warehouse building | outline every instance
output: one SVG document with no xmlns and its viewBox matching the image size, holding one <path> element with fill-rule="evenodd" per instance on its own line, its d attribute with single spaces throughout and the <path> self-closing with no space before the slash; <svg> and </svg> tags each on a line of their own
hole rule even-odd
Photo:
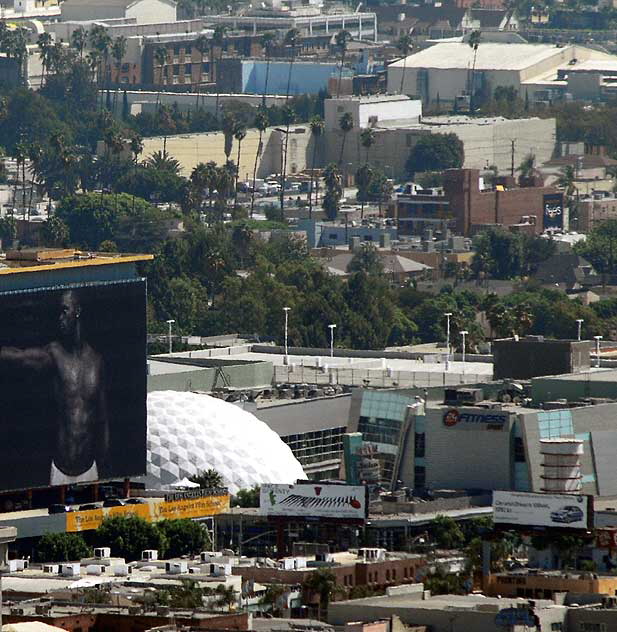
<svg viewBox="0 0 617 632">
<path fill-rule="evenodd" d="M 452 104 L 458 98 L 470 97 L 471 92 L 490 97 L 497 87 L 513 87 L 522 99 L 528 98 L 531 103 L 547 102 L 564 97 L 568 86 L 562 76 L 591 60 L 612 60 L 612 55 L 580 46 L 570 46 L 543 44 L 481 42 L 476 51 L 465 41 L 442 42 L 388 65 L 388 92 L 398 92 L 404 75 L 403 92 L 421 99 L 426 104 Z"/>
</svg>

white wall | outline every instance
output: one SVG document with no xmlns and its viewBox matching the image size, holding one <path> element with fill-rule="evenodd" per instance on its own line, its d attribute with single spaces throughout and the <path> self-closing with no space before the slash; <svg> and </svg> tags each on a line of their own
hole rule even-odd
<svg viewBox="0 0 617 632">
<path fill-rule="evenodd" d="M 158 0 L 141 0 L 130 6 L 126 12 L 126 16 L 135 18 L 138 24 L 145 24 L 161 22 L 175 22 L 177 14 L 176 6 L 169 3 Z"/>
<path fill-rule="evenodd" d="M 324 106 L 326 129 L 338 129 L 340 119 L 344 113 L 348 112 L 352 114 L 354 126 L 362 128 L 369 127 L 369 119 L 374 116 L 380 122 L 399 120 L 419 119 L 422 113 L 422 102 L 401 97 L 396 99 L 387 99 L 372 98 L 362 99 L 355 98 L 326 99 Z"/>
</svg>

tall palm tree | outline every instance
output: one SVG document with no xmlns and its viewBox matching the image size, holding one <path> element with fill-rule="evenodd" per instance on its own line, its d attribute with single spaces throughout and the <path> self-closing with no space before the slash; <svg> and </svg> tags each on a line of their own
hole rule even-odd
<svg viewBox="0 0 617 632">
<path fill-rule="evenodd" d="M 348 44 L 348 42 L 353 38 L 350 32 L 344 29 L 337 33 L 335 37 L 335 41 L 336 45 L 340 48 L 341 52 L 341 63 L 339 73 L 338 83 L 337 88 L 337 98 L 340 98 L 340 93 L 342 78 L 343 71 Z"/>
<path fill-rule="evenodd" d="M 254 209 L 256 181 L 256 177 L 259 158 L 260 158 L 263 152 L 263 135 L 268 126 L 269 122 L 267 110 L 261 109 L 256 116 L 255 121 L 255 126 L 259 132 L 259 136 L 258 147 L 255 156 L 251 195 L 250 217 L 253 218 Z"/>
<path fill-rule="evenodd" d="M 342 164 L 346 140 L 348 134 L 353 128 L 353 115 L 349 112 L 345 112 L 341 117 L 339 121 L 339 126 L 343 134 L 342 139 L 340 152 L 338 164 L 339 166 Z"/>
<path fill-rule="evenodd" d="M 218 121 L 220 92 L 219 79 L 220 67 L 222 63 L 223 54 L 223 50 L 227 37 L 227 27 L 224 25 L 216 25 L 212 38 L 213 45 L 219 47 L 219 52 L 215 75 L 216 83 L 215 117 Z"/>
<path fill-rule="evenodd" d="M 290 93 L 292 73 L 293 66 L 296 54 L 296 48 L 300 35 L 300 31 L 294 27 L 286 32 L 283 45 L 291 47 L 291 58 L 289 64 L 288 77 L 285 98 L 285 104 L 288 101 Z"/>
<path fill-rule="evenodd" d="M 226 161 L 229 162 L 233 145 L 234 134 L 238 126 L 238 123 L 233 113 L 229 111 L 225 111 L 222 118 L 221 128 L 224 135 L 224 152 L 226 157 Z"/>
<path fill-rule="evenodd" d="M 309 191 L 309 219 L 312 219 L 313 197 L 313 188 L 315 180 L 315 172 L 318 140 L 323 134 L 325 127 L 325 123 L 322 117 L 315 115 L 310 120 L 309 125 L 313 142 L 313 147 L 310 184 Z"/>
<path fill-rule="evenodd" d="M 396 46 L 403 58 L 403 67 L 401 77 L 400 94 L 404 94 L 404 84 L 406 69 L 406 63 L 407 57 L 412 46 L 412 40 L 409 34 L 404 34 L 398 39 Z"/>
<path fill-rule="evenodd" d="M 224 483 L 224 480 L 221 474 L 216 470 L 211 468 L 211 469 L 200 471 L 196 474 L 189 477 L 189 480 L 200 485 L 200 488 L 205 489 L 211 489 L 223 487 Z"/>
<path fill-rule="evenodd" d="M 268 87 L 269 75 L 271 58 L 272 48 L 276 38 L 275 34 L 271 32 L 266 32 L 261 35 L 260 41 L 262 49 L 265 53 L 266 61 L 266 71 L 263 95 L 262 100 L 262 106 L 266 108 L 266 98 Z"/>
<path fill-rule="evenodd" d="M 116 84 L 119 83 L 122 61 L 126 54 L 127 46 L 127 38 L 124 36 L 118 36 L 113 41 L 111 48 L 111 53 L 116 65 Z M 117 90 L 114 91 L 113 108 L 114 115 L 115 114 L 117 102 Z"/>
<path fill-rule="evenodd" d="M 284 198 L 286 179 L 288 156 L 288 151 L 290 131 L 290 126 L 295 120 L 295 112 L 292 106 L 286 105 L 283 108 L 283 120 L 285 124 L 285 132 L 284 149 L 282 158 L 281 181 L 280 201 L 281 219 L 284 219 Z"/>
<path fill-rule="evenodd" d="M 242 142 L 246 136 L 247 132 L 246 128 L 242 125 L 237 125 L 234 133 L 234 137 L 238 144 L 237 160 L 236 165 L 236 171 L 234 193 L 234 209 L 237 203 L 238 189 L 240 170 L 241 148 Z"/>
<path fill-rule="evenodd" d="M 104 88 L 105 83 L 108 83 L 109 71 L 108 71 L 110 48 L 112 41 L 110 36 L 104 26 L 97 24 L 96 23 L 89 32 L 89 39 L 91 48 L 97 50 L 100 54 L 101 65 L 104 70 L 99 69 L 98 76 L 100 82 L 101 80 L 101 88 Z M 101 98 L 101 106 L 103 102 Z"/>
<path fill-rule="evenodd" d="M 53 41 L 50 33 L 44 32 L 37 37 L 37 44 L 40 52 L 39 54 L 41 59 L 42 65 L 43 82 L 45 81 L 47 72 L 48 72 L 50 64 L 50 54 Z"/>
<path fill-rule="evenodd" d="M 195 49 L 200 53 L 200 68 L 198 76 L 197 92 L 196 105 L 196 112 L 199 108 L 200 98 L 200 92 L 201 88 L 204 58 L 204 54 L 209 50 L 210 46 L 208 37 L 205 35 L 200 35 L 196 40 L 194 44 Z"/>
<path fill-rule="evenodd" d="M 161 45 L 156 48 L 154 52 L 154 56 L 156 64 L 160 67 L 157 95 L 156 104 L 157 113 L 159 109 L 160 101 L 161 86 L 166 83 L 165 78 L 166 74 L 165 70 L 165 65 L 167 62 L 168 52 L 166 47 Z"/>
<path fill-rule="evenodd" d="M 368 174 L 369 166 L 369 153 L 370 149 L 375 143 L 375 131 L 371 128 L 366 128 L 361 131 L 360 137 L 361 145 L 366 149 L 365 166 L 364 172 Z M 361 201 L 361 219 L 363 219 L 363 214 L 365 201 L 364 196 Z"/>
<path fill-rule="evenodd" d="M 474 105 L 475 84 L 475 70 L 477 58 L 477 53 L 481 40 L 481 32 L 478 30 L 474 30 L 470 35 L 468 41 L 468 45 L 472 48 L 474 52 L 470 84 L 470 111 L 473 115 L 475 104 Z"/>
<path fill-rule="evenodd" d="M 232 607 L 237 603 L 237 593 L 233 586 L 226 586 L 220 583 L 215 590 L 215 592 L 218 596 L 216 602 L 217 605 L 221 607 L 226 607 L 230 612 Z"/>
<path fill-rule="evenodd" d="M 87 31 L 82 27 L 80 26 L 71 33 L 71 45 L 78 53 L 81 60 L 87 43 Z"/>
<path fill-rule="evenodd" d="M 39 144 L 31 144 L 28 149 L 28 157 L 30 161 L 31 168 L 30 169 L 31 174 L 30 185 L 30 190 L 27 214 L 28 221 L 30 221 L 35 185 L 35 177 L 43 152 Z"/>
<path fill-rule="evenodd" d="M 321 618 L 322 613 L 327 610 L 330 599 L 337 590 L 336 576 L 328 569 L 320 569 L 307 576 L 302 585 L 303 590 L 311 595 L 318 595 L 319 599 L 319 607 L 318 618 Z"/>
</svg>

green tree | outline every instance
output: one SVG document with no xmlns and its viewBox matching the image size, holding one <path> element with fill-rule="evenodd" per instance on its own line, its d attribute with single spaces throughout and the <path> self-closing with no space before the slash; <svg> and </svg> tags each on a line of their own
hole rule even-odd
<svg viewBox="0 0 617 632">
<path fill-rule="evenodd" d="M 243 507 L 260 507 L 260 487 L 256 485 L 249 489 L 240 489 L 232 499 L 232 506 Z"/>
<path fill-rule="evenodd" d="M 223 608 L 227 608 L 228 611 L 231 611 L 233 607 L 237 604 L 237 593 L 233 586 L 228 586 L 220 584 L 215 588 L 215 593 L 217 596 L 216 601 L 216 605 Z"/>
<path fill-rule="evenodd" d="M 257 114 L 255 118 L 255 126 L 259 133 L 258 148 L 255 157 L 253 172 L 253 176 L 251 192 L 251 196 L 250 217 L 253 218 L 256 190 L 256 180 L 258 164 L 263 152 L 263 135 L 269 124 L 269 120 L 267 111 L 263 107 Z"/>
<path fill-rule="evenodd" d="M 196 580 L 188 579 L 181 579 L 181 585 L 170 588 L 168 592 L 167 603 L 171 608 L 193 610 L 203 607 L 203 603 L 204 591 Z"/>
<path fill-rule="evenodd" d="M 439 515 L 430 522 L 428 529 L 430 535 L 438 547 L 446 549 L 455 549 L 461 547 L 464 543 L 464 535 L 458 523 L 452 518 L 447 516 Z"/>
<path fill-rule="evenodd" d="M 309 124 L 313 145 L 312 152 L 311 177 L 309 191 L 309 219 L 312 219 L 313 201 L 313 190 L 316 179 L 315 173 L 317 152 L 319 141 L 325 130 L 325 123 L 322 117 L 318 115 L 314 115 L 309 122 Z"/>
<path fill-rule="evenodd" d="M 617 220 L 607 220 L 594 227 L 588 235 L 585 241 L 578 242 L 575 246 L 575 252 L 586 259 L 592 264 L 596 271 L 604 275 L 614 274 L 617 270 L 616 266 L 617 248 Z"/>
<path fill-rule="evenodd" d="M 210 50 L 210 43 L 209 38 L 205 35 L 199 35 L 195 41 L 194 46 L 196 50 L 200 53 L 200 62 L 196 92 L 196 104 L 195 109 L 199 111 L 200 102 L 202 79 L 204 60 L 204 54 Z"/>
<path fill-rule="evenodd" d="M 441 171 L 447 169 L 463 167 L 464 159 L 464 150 L 462 141 L 453 133 L 446 134 L 430 134 L 422 135 L 412 149 L 406 163 L 406 169 L 412 176 L 416 173 L 430 171 Z"/>
<path fill-rule="evenodd" d="M 407 57 L 412 47 L 412 40 L 410 34 L 404 34 L 399 37 L 396 43 L 397 48 L 401 54 L 403 61 L 403 66 L 401 76 L 401 82 L 399 90 L 400 94 L 404 94 L 404 84 L 406 71 L 406 67 Z"/>
<path fill-rule="evenodd" d="M 339 127 L 342 133 L 342 138 L 339 159 L 338 163 L 339 168 L 343 161 L 345 146 L 347 137 L 349 133 L 353 128 L 353 115 L 349 112 L 345 112 L 341 117 L 339 121 Z"/>
<path fill-rule="evenodd" d="M 220 473 L 213 469 L 203 470 L 188 478 L 193 482 L 199 484 L 201 489 L 210 489 L 219 488 L 224 486 L 224 480 Z"/>
<path fill-rule="evenodd" d="M 260 42 L 261 46 L 266 58 L 266 69 L 264 85 L 264 90 L 262 98 L 262 108 L 266 109 L 266 98 L 268 87 L 270 68 L 272 50 L 277 36 L 271 32 L 266 32 L 261 35 Z"/>
<path fill-rule="evenodd" d="M 341 51 L 341 61 L 337 89 L 337 93 L 336 98 L 340 98 L 340 91 L 341 87 L 344 64 L 349 41 L 351 41 L 352 37 L 351 33 L 344 29 L 335 34 L 335 43 Z"/>
<path fill-rule="evenodd" d="M 69 228 L 65 221 L 56 216 L 50 216 L 41 226 L 40 238 L 43 244 L 44 245 L 50 247 L 65 247 L 69 244 L 70 234 Z"/>
<path fill-rule="evenodd" d="M 302 587 L 304 593 L 309 602 L 313 595 L 317 595 L 319 599 L 318 618 L 320 619 L 326 615 L 329 603 L 331 599 L 337 591 L 338 587 L 335 576 L 330 569 L 323 568 L 316 571 L 308 575 L 303 582 Z"/>
<path fill-rule="evenodd" d="M 213 46 L 217 47 L 219 51 L 218 59 L 216 65 L 216 73 L 215 77 L 216 87 L 215 114 L 215 119 L 218 120 L 219 114 L 220 88 L 220 79 L 223 54 L 224 49 L 227 38 L 228 27 L 222 24 L 220 24 L 215 27 L 212 37 L 212 42 Z"/>
<path fill-rule="evenodd" d="M 363 243 L 359 251 L 356 252 L 352 258 L 348 266 L 348 272 L 356 272 L 361 271 L 371 275 L 379 275 L 383 274 L 383 265 L 377 249 L 372 243 Z"/>
<path fill-rule="evenodd" d="M 340 201 L 343 195 L 343 188 L 340 170 L 336 164 L 332 163 L 325 168 L 323 173 L 325 188 L 325 194 L 322 203 L 322 207 L 328 219 L 332 220 L 335 219 L 340 208 Z"/>
<path fill-rule="evenodd" d="M 268 584 L 266 590 L 259 603 L 263 606 L 266 606 L 273 617 L 280 617 L 282 613 L 281 603 L 284 596 L 289 590 L 289 588 L 280 584 Z"/>
<path fill-rule="evenodd" d="M 135 515 L 118 515 L 106 517 L 98 528 L 94 531 L 93 536 L 95 546 L 110 547 L 112 557 L 122 557 L 129 561 L 139 560 L 143 550 L 151 549 L 158 550 L 160 556 L 164 557 L 168 545 L 165 535 L 156 526 Z"/>
<path fill-rule="evenodd" d="M 209 548 L 210 544 L 210 539 L 207 531 L 202 524 L 188 519 L 179 519 L 177 520 L 164 520 L 157 523 L 158 528 L 163 534 L 168 544 L 167 554 L 169 558 L 180 557 L 184 555 L 194 555 Z"/>
<path fill-rule="evenodd" d="M 87 545 L 82 535 L 75 533 L 49 533 L 42 536 L 38 541 L 35 547 L 34 554 L 35 560 L 39 562 L 66 562 L 79 560 L 91 556 L 92 552 L 91 548 Z"/>
</svg>

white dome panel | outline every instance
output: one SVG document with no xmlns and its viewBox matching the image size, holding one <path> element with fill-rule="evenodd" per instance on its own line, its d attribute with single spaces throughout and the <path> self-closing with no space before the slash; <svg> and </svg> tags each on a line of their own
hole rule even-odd
<svg viewBox="0 0 617 632">
<path fill-rule="evenodd" d="M 148 422 L 146 485 L 151 489 L 165 487 L 185 477 L 190 477 L 203 470 L 214 469 L 220 473 L 231 493 L 265 483 L 293 483 L 298 479 L 306 479 L 302 467 L 289 448 L 274 431 L 253 415 L 228 402 L 203 394 L 173 391 L 156 391 L 148 394 L 147 402 Z"/>
</svg>

